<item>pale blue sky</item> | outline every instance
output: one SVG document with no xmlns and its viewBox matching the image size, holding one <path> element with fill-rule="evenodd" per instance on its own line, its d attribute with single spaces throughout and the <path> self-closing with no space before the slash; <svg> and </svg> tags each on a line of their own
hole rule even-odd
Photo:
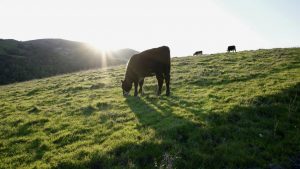
<svg viewBox="0 0 300 169">
<path fill-rule="evenodd" d="M 0 38 L 10 38 L 24 41 L 27 40 L 45 38 L 60 38 L 85 42 L 89 43 L 99 48 L 106 48 L 110 49 L 123 48 L 131 48 L 141 51 L 146 49 L 163 45 L 168 45 L 171 49 L 172 56 L 184 56 L 189 55 L 198 50 L 202 50 L 207 53 L 225 52 L 228 45 L 236 45 L 238 50 L 248 50 L 262 48 L 285 47 L 299 47 L 300 43 L 300 25 L 299 21 L 300 1 L 294 0 L 125 0 L 28 0 L 24 1 L 16 0 L 0 0 Z"/>
<path fill-rule="evenodd" d="M 234 15 L 239 17 L 241 21 L 248 25 L 257 32 L 265 38 L 269 40 L 271 46 L 277 47 L 296 46 L 300 46 L 300 0 L 253 0 L 249 1 L 241 0 L 240 1 L 234 0 L 215 0 Z"/>
</svg>

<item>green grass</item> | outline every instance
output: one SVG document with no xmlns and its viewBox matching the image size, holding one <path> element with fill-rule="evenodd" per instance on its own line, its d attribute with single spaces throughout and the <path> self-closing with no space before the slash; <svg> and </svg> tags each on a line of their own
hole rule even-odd
<svg viewBox="0 0 300 169">
<path fill-rule="evenodd" d="M 124 99 L 120 86 L 120 80 L 124 78 L 125 66 L 116 67 L 108 69 L 93 70 L 3 86 L 0 87 L 0 168 L 102 168 L 217 168 L 266 168 L 271 164 L 276 164 L 289 169 L 297 159 L 300 153 L 300 97 L 300 48 L 291 48 L 289 49 L 280 49 L 249 51 L 193 57 L 173 58 L 171 70 L 171 96 L 155 96 L 156 82 L 154 78 L 146 78 L 145 83 L 145 95 L 138 97 L 131 96 Z"/>
</svg>

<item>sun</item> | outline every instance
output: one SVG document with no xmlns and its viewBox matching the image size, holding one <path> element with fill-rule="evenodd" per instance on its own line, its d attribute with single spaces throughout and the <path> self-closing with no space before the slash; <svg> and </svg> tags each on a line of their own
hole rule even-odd
<svg viewBox="0 0 300 169">
<path fill-rule="evenodd" d="M 102 68 L 107 67 L 108 63 L 108 60 L 111 59 L 111 58 L 118 49 L 121 49 L 111 45 L 109 45 L 102 43 L 95 41 L 97 42 L 93 42 L 89 41 L 91 42 L 87 42 L 89 48 L 93 50 L 94 50 L 94 51 L 97 55 L 97 56 L 101 57 L 101 64 L 102 62 L 101 66 L 104 67 Z"/>
<path fill-rule="evenodd" d="M 107 39 L 103 40 L 97 39 L 92 39 L 88 41 L 88 44 L 93 48 L 96 50 L 101 51 L 105 51 L 107 52 L 112 51 L 110 52 L 115 51 L 122 48 L 123 47 L 121 47 L 115 43 L 110 41 Z"/>
</svg>

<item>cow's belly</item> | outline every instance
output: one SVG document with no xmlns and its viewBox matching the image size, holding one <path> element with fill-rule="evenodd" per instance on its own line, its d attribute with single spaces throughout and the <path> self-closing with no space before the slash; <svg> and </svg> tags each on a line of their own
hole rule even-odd
<svg viewBox="0 0 300 169">
<path fill-rule="evenodd" d="M 155 73 L 153 72 L 149 72 L 147 73 L 143 76 L 148 77 L 155 76 Z"/>
<path fill-rule="evenodd" d="M 143 70 L 138 73 L 139 75 L 139 77 L 148 77 L 155 76 L 155 71 L 150 69 L 145 69 Z"/>
</svg>

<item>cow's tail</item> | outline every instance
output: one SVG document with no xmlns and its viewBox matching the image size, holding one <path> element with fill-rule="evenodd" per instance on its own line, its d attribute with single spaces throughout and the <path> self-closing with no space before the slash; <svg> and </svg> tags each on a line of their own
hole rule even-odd
<svg viewBox="0 0 300 169">
<path fill-rule="evenodd" d="M 169 96 L 170 96 L 170 80 L 171 76 L 170 78 L 171 64 L 171 60 L 170 51 L 168 47 L 168 53 L 166 68 L 165 73 L 166 89 L 166 95 Z"/>
<path fill-rule="evenodd" d="M 165 75 L 165 79 L 166 81 L 170 81 L 170 77 L 171 65 L 171 60 L 170 51 L 169 47 L 165 47 L 167 48 L 166 52 L 168 53 L 165 55 L 169 57 L 166 58 L 167 62 L 166 60 Z"/>
<path fill-rule="evenodd" d="M 171 67 L 171 60 L 170 51 L 169 47 L 165 47 L 167 48 L 166 52 L 167 50 L 167 57 L 168 55 L 167 59 L 167 63 L 166 70 L 165 69 L 166 74 L 170 75 Z"/>
</svg>

